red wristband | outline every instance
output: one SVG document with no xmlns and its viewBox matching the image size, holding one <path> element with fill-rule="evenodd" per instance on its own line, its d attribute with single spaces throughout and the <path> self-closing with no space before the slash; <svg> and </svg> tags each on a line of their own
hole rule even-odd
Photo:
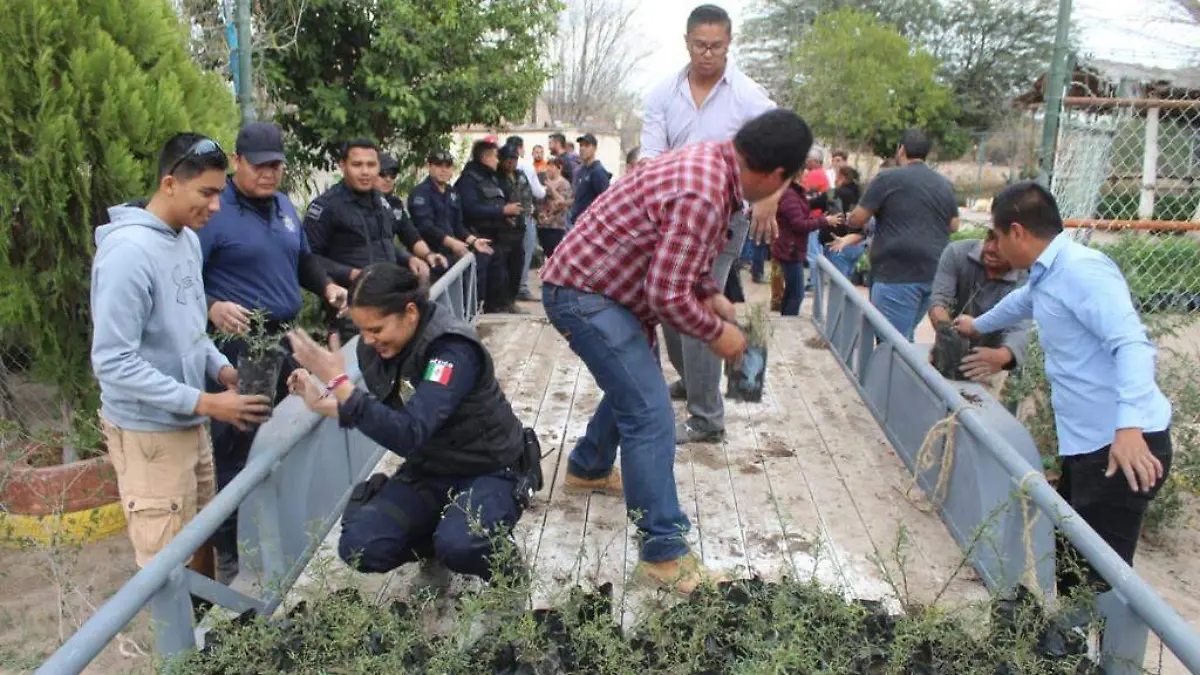
<svg viewBox="0 0 1200 675">
<path fill-rule="evenodd" d="M 347 374 L 343 373 L 330 380 L 325 387 L 324 396 L 328 396 L 339 387 L 348 382 L 350 378 Z"/>
</svg>

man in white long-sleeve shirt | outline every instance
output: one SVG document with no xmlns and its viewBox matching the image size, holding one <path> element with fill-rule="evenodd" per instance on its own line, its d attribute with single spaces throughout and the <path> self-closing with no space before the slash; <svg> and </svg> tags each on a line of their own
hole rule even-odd
<svg viewBox="0 0 1200 675">
<path fill-rule="evenodd" d="M 690 59 L 689 65 L 657 86 L 647 98 L 641 138 L 641 162 L 691 144 L 706 141 L 728 141 L 748 121 L 776 106 L 764 89 L 727 60 L 732 38 L 731 18 L 722 8 L 712 5 L 701 5 L 693 10 L 688 20 L 685 41 Z M 724 410 L 720 385 L 721 361 L 703 342 L 684 336 L 664 324 L 665 341 L 670 361 L 681 378 L 671 386 L 672 399 L 687 400 L 689 419 L 677 428 L 677 441 L 682 443 L 720 440 L 724 433 Z M 750 228 L 750 222 L 740 210 L 730 218 L 730 241 L 714 263 L 713 278 L 722 288 Z M 779 194 L 756 203 L 754 213 L 756 240 L 769 239 L 772 235 Z"/>
<path fill-rule="evenodd" d="M 524 259 L 517 300 L 534 300 L 532 293 L 528 285 L 528 278 L 534 250 L 537 246 L 536 224 L 532 215 L 526 218 L 524 238 Z M 506 145 L 514 146 L 517 150 L 519 160 L 517 168 L 525 175 L 532 189 L 535 201 L 545 199 L 546 191 L 539 178 L 533 164 L 526 156 L 524 141 L 522 137 L 513 135 L 506 138 Z"/>
</svg>

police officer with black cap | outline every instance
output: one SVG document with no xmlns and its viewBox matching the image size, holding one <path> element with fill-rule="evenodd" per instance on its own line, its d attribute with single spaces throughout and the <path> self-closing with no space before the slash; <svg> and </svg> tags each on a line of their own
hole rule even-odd
<svg viewBox="0 0 1200 675">
<path fill-rule="evenodd" d="M 454 157 L 447 150 L 436 150 L 427 157 L 428 176 L 411 191 L 408 200 L 408 208 L 417 229 L 431 248 L 459 258 L 472 251 L 489 255 L 493 253 L 488 240 L 480 237 L 467 228 L 463 220 L 462 205 L 457 191 L 449 184 L 454 168 Z"/>
<path fill-rule="evenodd" d="M 420 232 L 414 225 L 405 207 L 405 200 L 394 193 L 399 170 L 398 161 L 390 153 L 380 153 L 380 173 L 376 183 L 376 189 L 380 191 L 387 205 L 392 211 L 395 218 L 397 234 L 409 252 L 426 261 L 432 270 L 445 270 L 447 263 L 445 257 L 433 250 L 431 245 L 424 241 Z"/>
<path fill-rule="evenodd" d="M 305 217 L 304 225 L 313 253 L 319 257 L 331 278 L 342 287 L 350 287 L 363 268 L 375 262 L 393 261 L 406 267 L 424 280 L 430 277 L 430 262 L 444 264 L 444 256 L 434 256 L 412 226 L 404 233 L 392 209 L 377 186 L 381 165 L 379 147 L 370 139 L 356 139 L 344 144 L 339 162 L 343 179 L 312 202 Z M 354 334 L 353 324 L 343 317 L 333 319 L 333 327 L 345 340 Z M 395 239 L 398 234 L 411 248 L 407 251 L 397 246 Z"/>
</svg>

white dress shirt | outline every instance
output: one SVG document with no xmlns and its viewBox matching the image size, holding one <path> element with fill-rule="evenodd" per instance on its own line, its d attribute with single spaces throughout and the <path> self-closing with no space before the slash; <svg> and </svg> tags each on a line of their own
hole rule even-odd
<svg viewBox="0 0 1200 675">
<path fill-rule="evenodd" d="M 732 62 L 727 62 L 724 73 L 700 107 L 696 107 L 688 81 L 689 65 L 657 86 L 647 97 L 641 139 L 640 158 L 649 159 L 696 142 L 731 140 L 739 129 L 748 121 L 776 107 L 764 88 L 739 70 Z"/>
</svg>

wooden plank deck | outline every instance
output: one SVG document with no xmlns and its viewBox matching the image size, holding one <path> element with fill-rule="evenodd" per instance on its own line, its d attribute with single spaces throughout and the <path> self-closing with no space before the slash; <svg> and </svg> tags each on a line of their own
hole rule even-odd
<svg viewBox="0 0 1200 675">
<path fill-rule="evenodd" d="M 852 597 L 882 600 L 896 610 L 909 603 L 957 604 L 986 597 L 985 590 L 938 519 L 911 504 L 903 495 L 912 480 L 831 354 L 819 341 L 808 316 L 774 319 L 765 397 L 761 403 L 727 402 L 727 438 L 723 443 L 680 446 L 675 460 L 680 499 L 692 522 L 691 543 L 707 564 L 736 576 L 813 578 Z M 628 625 L 654 603 L 655 592 L 632 579 L 638 548 L 621 499 L 563 490 L 567 456 L 602 396 L 586 369 L 544 317 L 532 313 L 524 316 L 483 317 L 479 328 L 495 359 L 500 382 L 522 421 L 537 430 L 543 446 L 546 487 L 518 524 L 518 542 L 535 575 L 534 606 L 548 606 L 575 584 L 614 583 L 614 599 Z M 313 567 L 336 572 L 337 585 L 355 585 L 380 600 L 405 596 L 411 568 L 374 578 L 345 571 L 335 556 L 338 525 Z M 392 469 L 398 463 L 388 456 L 379 468 Z M 303 582 L 296 591 L 299 598 L 307 592 Z M 677 404 L 677 418 L 683 419 L 683 404 Z"/>
</svg>

